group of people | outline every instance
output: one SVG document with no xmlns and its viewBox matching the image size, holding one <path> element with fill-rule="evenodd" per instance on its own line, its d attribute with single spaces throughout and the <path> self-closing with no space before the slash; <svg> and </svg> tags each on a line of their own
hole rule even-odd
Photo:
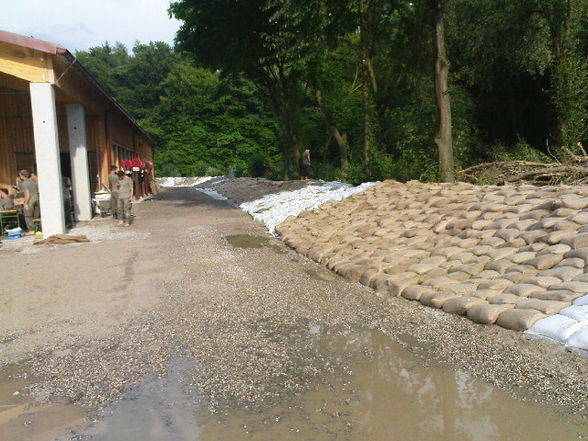
<svg viewBox="0 0 588 441">
<path fill-rule="evenodd" d="M 18 172 L 15 186 L 0 189 L 0 211 L 7 210 L 18 210 L 24 218 L 24 222 L 28 235 L 34 234 L 35 226 L 34 221 L 41 218 L 38 179 L 37 174 L 33 171 L 23 169 Z M 72 196 L 71 192 L 72 188 L 71 179 L 67 177 L 62 177 L 63 193 L 63 202 L 65 218 L 65 224 L 67 228 L 72 228 L 73 224 L 72 207 Z M 15 199 L 22 199 L 18 205 Z"/>
<path fill-rule="evenodd" d="M 130 224 L 132 201 L 134 189 L 134 183 L 130 176 L 131 172 L 120 171 L 116 165 L 112 165 L 110 168 L 109 181 L 109 190 L 111 194 L 111 210 L 113 218 L 118 219 L 118 224 L 122 226 L 129 226 Z"/>
<path fill-rule="evenodd" d="M 29 232 L 28 234 L 33 234 L 34 228 L 34 220 L 40 217 L 39 195 L 37 174 L 24 169 L 18 172 L 15 186 L 0 189 L 0 211 L 13 210 L 18 209 L 15 199 L 20 196 L 23 200 L 21 214 L 23 215 L 26 227 Z"/>
</svg>

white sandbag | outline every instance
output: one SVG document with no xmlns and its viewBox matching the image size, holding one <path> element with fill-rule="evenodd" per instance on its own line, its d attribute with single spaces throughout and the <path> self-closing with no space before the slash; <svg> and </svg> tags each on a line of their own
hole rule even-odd
<svg viewBox="0 0 588 441">
<path fill-rule="evenodd" d="M 250 214 L 254 220 L 258 221 L 266 225 L 271 234 L 275 234 L 275 227 L 291 216 L 298 216 L 303 210 L 312 210 L 325 203 L 334 200 L 340 200 L 352 195 L 364 191 L 378 182 L 372 182 L 364 183 L 356 187 L 349 184 L 337 182 L 328 182 L 321 185 L 308 185 L 300 189 L 291 191 L 286 191 L 279 193 L 266 195 L 259 199 L 242 203 L 239 207 Z"/>
<path fill-rule="evenodd" d="M 576 332 L 567 340 L 565 348 L 568 350 L 580 353 L 583 357 L 588 357 L 588 326 L 586 326 Z"/>
<path fill-rule="evenodd" d="M 580 322 L 584 321 L 588 321 L 588 305 L 573 305 L 560 310 L 559 314 L 569 317 Z"/>
<path fill-rule="evenodd" d="M 573 305 L 579 306 L 588 305 L 588 294 L 585 295 L 577 298 L 573 301 Z"/>
<path fill-rule="evenodd" d="M 565 344 L 566 340 L 573 334 L 582 328 L 582 323 L 569 317 L 559 314 L 557 314 L 540 320 L 535 323 L 526 333 L 543 338 L 555 341 L 561 344 Z"/>
</svg>

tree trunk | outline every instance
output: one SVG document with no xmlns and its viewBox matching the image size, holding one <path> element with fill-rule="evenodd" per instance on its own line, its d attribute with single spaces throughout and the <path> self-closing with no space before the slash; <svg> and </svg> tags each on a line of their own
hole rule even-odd
<svg viewBox="0 0 588 441">
<path fill-rule="evenodd" d="M 284 181 L 288 181 L 289 179 L 289 155 L 287 150 L 284 150 L 283 153 L 284 171 L 283 175 L 283 179 Z"/>
<path fill-rule="evenodd" d="M 455 182 L 454 169 L 452 135 L 452 122 L 450 98 L 448 88 L 449 63 L 447 56 L 445 42 L 443 14 L 443 0 L 432 0 L 433 8 L 434 27 L 433 38 L 436 59 L 435 64 L 435 81 L 436 99 L 438 111 L 438 130 L 435 137 L 435 141 L 438 151 L 440 180 L 443 182 Z"/>
<path fill-rule="evenodd" d="M 330 116 L 324 106 L 320 89 L 316 89 L 315 95 L 319 109 L 328 128 L 331 137 L 334 137 L 337 143 L 339 151 L 340 165 L 342 169 L 346 169 L 348 166 L 348 147 L 347 134 L 345 131 L 341 132 L 339 130 L 333 122 Z"/>
<path fill-rule="evenodd" d="M 330 126 L 332 136 L 334 137 L 337 143 L 339 149 L 340 165 L 341 169 L 345 170 L 348 166 L 348 148 L 347 133 L 345 132 L 342 133 L 333 125 Z"/>
<path fill-rule="evenodd" d="M 370 176 L 370 168 L 369 166 L 370 158 L 369 154 L 370 150 L 370 118 L 369 91 L 370 85 L 377 88 L 375 81 L 375 76 L 369 74 L 374 72 L 373 71 L 369 57 L 369 50 L 366 35 L 367 20 L 366 19 L 366 7 L 363 0 L 359 0 L 360 40 L 363 73 L 362 90 L 363 127 L 363 139 L 362 162 L 367 175 Z M 374 80 L 373 84 L 370 80 Z"/>
<path fill-rule="evenodd" d="M 363 141 L 362 162 L 367 173 L 369 176 L 369 164 L 370 158 L 369 154 L 370 150 L 370 126 L 369 101 L 368 85 L 364 82 L 362 86 L 362 97 L 363 119 Z"/>
</svg>

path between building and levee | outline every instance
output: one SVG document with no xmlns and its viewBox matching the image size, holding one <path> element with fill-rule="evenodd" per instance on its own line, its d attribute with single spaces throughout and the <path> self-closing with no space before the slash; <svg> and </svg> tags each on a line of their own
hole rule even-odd
<svg viewBox="0 0 588 441">
<path fill-rule="evenodd" d="M 0 432 L 6 440 L 90 439 L 95 440 L 142 439 L 146 440 L 283 439 L 375 439 L 575 439 L 586 434 L 588 386 L 586 361 L 544 342 L 522 340 L 520 334 L 493 326 L 485 326 L 398 298 L 383 298 L 367 287 L 348 282 L 286 247 L 241 211 L 189 188 L 169 190 L 135 207 L 136 219 L 129 229 L 113 229 L 105 218 L 84 227 L 93 243 L 43 249 L 35 253 L 0 252 L 2 291 L 0 298 Z M 109 240 L 99 231 L 115 231 L 118 240 Z"/>
</svg>

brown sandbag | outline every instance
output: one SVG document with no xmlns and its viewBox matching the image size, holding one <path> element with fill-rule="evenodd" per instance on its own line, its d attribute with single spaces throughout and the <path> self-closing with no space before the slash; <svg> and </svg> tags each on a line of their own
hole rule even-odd
<svg viewBox="0 0 588 441">
<path fill-rule="evenodd" d="M 530 299 L 523 299 L 517 306 L 523 309 L 530 309 L 539 311 L 545 314 L 555 314 L 560 312 L 564 308 L 570 305 L 570 302 L 560 301 L 544 300 L 532 298 Z"/>
<path fill-rule="evenodd" d="M 522 331 L 528 329 L 538 320 L 545 317 L 545 314 L 535 309 L 512 309 L 500 313 L 496 322 L 500 327 L 517 331 Z"/>
<path fill-rule="evenodd" d="M 581 294 L 566 290 L 550 290 L 548 291 L 541 291 L 532 293 L 529 298 L 544 300 L 556 301 L 569 302 L 582 295 Z"/>
<path fill-rule="evenodd" d="M 475 305 L 467 311 L 467 317 L 471 320 L 478 323 L 485 324 L 491 324 L 495 323 L 501 313 L 507 310 L 515 308 L 513 304 L 483 304 L 479 305 Z"/>
<path fill-rule="evenodd" d="M 421 304 L 439 309 L 443 307 L 444 303 L 450 299 L 461 297 L 461 295 L 451 292 L 446 291 L 443 291 L 430 294 L 424 294 L 420 300 Z"/>
<path fill-rule="evenodd" d="M 85 243 L 91 241 L 84 235 L 76 235 L 56 234 L 58 235 L 53 235 L 45 239 L 38 241 L 34 242 L 34 245 L 62 245 L 74 243 Z"/>
<path fill-rule="evenodd" d="M 409 300 L 419 301 L 422 295 L 433 292 L 437 292 L 433 288 L 426 286 L 418 285 L 414 285 L 406 288 L 402 291 L 401 296 Z"/>
<path fill-rule="evenodd" d="M 487 302 L 478 297 L 466 296 L 460 296 L 454 298 L 448 299 L 443 305 L 443 310 L 448 313 L 458 314 L 463 315 L 473 306 L 482 304 L 486 304 Z"/>
</svg>

